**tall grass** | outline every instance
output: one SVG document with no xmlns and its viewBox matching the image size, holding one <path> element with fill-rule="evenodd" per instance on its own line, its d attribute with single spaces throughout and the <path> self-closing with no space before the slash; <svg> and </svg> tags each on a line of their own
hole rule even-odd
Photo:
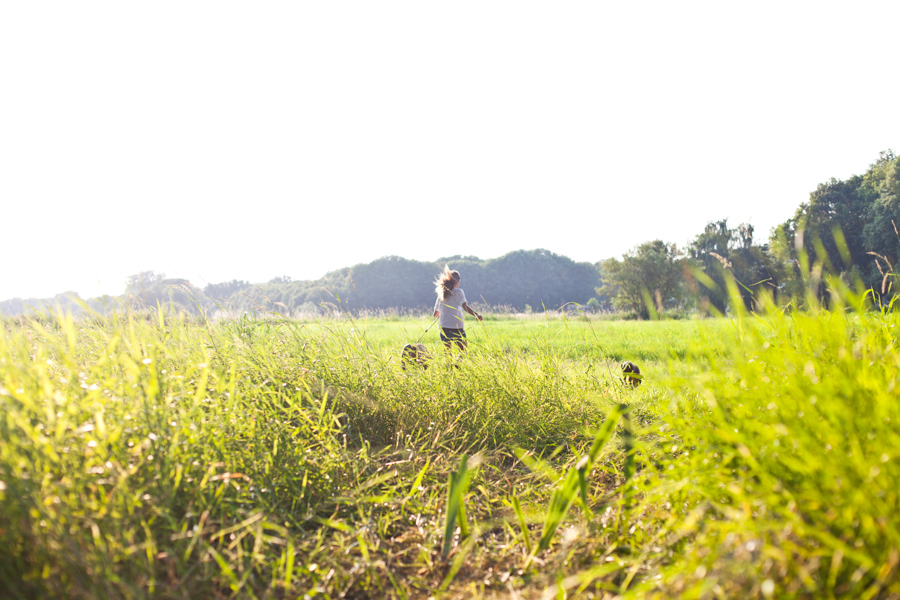
<svg viewBox="0 0 900 600">
<path fill-rule="evenodd" d="M 671 594 L 704 588 L 728 596 L 751 593 L 768 596 L 897 597 L 900 532 L 896 522 L 900 487 L 898 378 L 900 357 L 895 347 L 900 319 L 893 313 L 867 312 L 864 300 L 845 290 L 834 298 L 833 310 L 742 318 L 745 325 L 724 353 L 706 353 L 710 373 L 669 382 L 677 392 L 667 424 L 670 437 L 661 439 L 650 461 L 665 457 L 668 464 L 645 481 L 645 505 L 666 501 L 679 524 L 666 535 L 672 540 L 688 532 L 680 558 L 660 570 L 660 586 Z M 646 581 L 639 589 L 649 589 L 657 585 Z"/>
<path fill-rule="evenodd" d="M 429 369 L 401 369 L 398 350 L 428 326 L 363 319 L 306 323 L 282 319 L 191 322 L 164 314 L 4 321 L 0 341 L 0 588 L 10 597 L 136 598 L 155 597 L 541 597 L 900 597 L 898 512 L 898 316 L 864 310 L 865 300 L 843 289 L 832 312 L 741 314 L 729 322 L 595 323 L 561 320 L 493 322 L 469 325 L 470 352 L 449 354 L 431 341 Z M 635 390 L 620 384 L 616 363 L 624 358 L 642 361 L 645 383 Z"/>
</svg>

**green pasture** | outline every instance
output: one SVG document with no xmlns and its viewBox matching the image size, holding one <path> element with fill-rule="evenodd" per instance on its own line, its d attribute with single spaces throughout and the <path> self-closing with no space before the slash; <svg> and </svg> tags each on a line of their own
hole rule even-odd
<svg viewBox="0 0 900 600">
<path fill-rule="evenodd" d="M 467 317 L 465 331 L 472 350 L 488 352 L 511 350 L 536 353 L 546 351 L 569 359 L 600 362 L 630 360 L 666 364 L 671 361 L 683 362 L 690 357 L 699 355 L 704 348 L 720 344 L 721 337 L 733 334 L 735 324 L 725 319 L 653 321 L 619 321 L 591 320 L 582 316 L 566 316 L 550 311 L 546 316 L 536 315 L 532 318 L 490 317 L 481 322 Z M 428 319 L 386 320 L 358 318 L 324 324 L 313 322 L 302 325 L 311 332 L 331 331 L 345 336 L 353 335 L 365 339 L 372 347 L 397 350 L 404 344 L 421 340 L 433 353 L 440 349 L 439 328 Z"/>
<path fill-rule="evenodd" d="M 313 322 L 245 318 L 215 322 L 154 313 L 75 319 L 62 315 L 3 322 L 0 334 L 0 589 L 12 598 L 244 598 L 569 598 L 900 597 L 899 452 L 900 319 L 888 312 L 872 312 L 845 290 L 831 312 L 740 314 L 733 319 L 648 322 L 589 321 L 576 317 L 467 321 L 469 353 L 445 353 L 435 326 L 423 339 L 431 354 L 427 368 L 401 366 L 400 347 L 419 338 L 431 320 L 341 319 Z M 617 364 L 626 359 L 639 363 L 646 377 L 636 390 L 622 384 Z"/>
</svg>

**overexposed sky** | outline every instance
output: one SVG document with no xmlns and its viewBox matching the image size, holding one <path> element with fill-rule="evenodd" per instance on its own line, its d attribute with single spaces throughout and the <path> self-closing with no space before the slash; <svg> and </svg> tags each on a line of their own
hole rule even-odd
<svg viewBox="0 0 900 600">
<path fill-rule="evenodd" d="M 279 275 L 312 280 L 332 270 L 391 254 L 428 261 L 457 253 L 492 258 L 517 249 L 545 248 L 581 261 L 598 261 L 657 237 L 684 245 L 710 220 L 750 221 L 762 237 L 787 218 L 821 181 L 863 173 L 883 149 L 900 150 L 900 79 L 896 75 L 900 2 L 454 2 L 7 2 L 0 4 L 0 228 L 4 249 L 0 278 L 0 298 L 49 296 L 69 289 L 86 296 L 122 292 L 127 275 L 153 269 L 202 284 L 238 278 L 260 283 Z"/>
</svg>

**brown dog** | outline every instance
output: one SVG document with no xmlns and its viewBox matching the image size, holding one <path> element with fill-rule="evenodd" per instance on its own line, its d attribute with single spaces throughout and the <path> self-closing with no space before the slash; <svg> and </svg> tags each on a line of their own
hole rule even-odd
<svg viewBox="0 0 900 600">
<path fill-rule="evenodd" d="M 429 354 L 424 344 L 406 344 L 401 351 L 401 368 L 406 371 L 407 364 L 420 366 L 424 369 L 428 368 L 427 362 L 429 358 Z"/>
<path fill-rule="evenodd" d="M 625 385 L 629 385 L 634 388 L 638 387 L 641 383 L 642 377 L 639 367 L 635 364 L 629 361 L 625 361 L 620 365 L 623 372 L 623 378 L 622 380 Z"/>
</svg>

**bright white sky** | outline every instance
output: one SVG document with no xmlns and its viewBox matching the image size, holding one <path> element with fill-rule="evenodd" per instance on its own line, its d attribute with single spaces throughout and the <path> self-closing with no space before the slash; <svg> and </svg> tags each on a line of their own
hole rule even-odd
<svg viewBox="0 0 900 600">
<path fill-rule="evenodd" d="M 657 237 L 684 245 L 710 220 L 750 221 L 762 237 L 787 218 L 821 181 L 863 173 L 883 149 L 900 150 L 900 81 L 896 72 L 900 2 L 830 2 L 451 2 L 178 2 L 5 2 L 0 5 L 0 229 L 3 241 L 0 297 L 46 297 L 71 289 L 85 296 L 123 292 L 126 275 L 154 269 L 202 284 L 237 278 L 261 283 L 281 274 L 304 280 L 389 254 L 425 260 L 457 254 L 492 258 L 517 249 L 545 248 L 581 261 L 598 261 Z"/>
</svg>

